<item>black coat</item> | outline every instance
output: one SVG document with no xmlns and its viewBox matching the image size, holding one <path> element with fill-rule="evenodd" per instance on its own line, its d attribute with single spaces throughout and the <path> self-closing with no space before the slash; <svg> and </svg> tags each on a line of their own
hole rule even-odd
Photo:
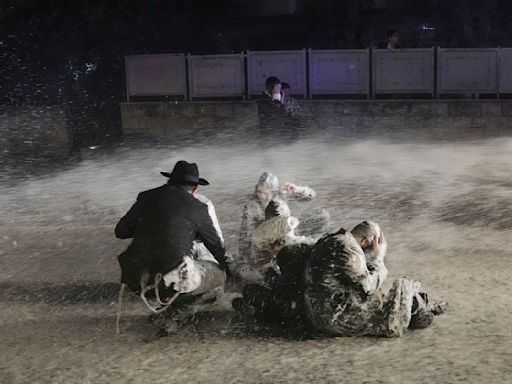
<svg viewBox="0 0 512 384">
<path fill-rule="evenodd" d="M 122 272 L 121 281 L 128 284 L 133 290 L 138 290 L 140 274 L 144 271 L 154 274 L 159 272 L 165 274 L 181 264 L 184 256 L 191 254 L 193 240 L 201 240 L 216 259 L 224 270 L 229 273 L 228 260 L 225 249 L 214 227 L 208 212 L 207 206 L 195 198 L 181 186 L 167 184 L 157 188 L 142 192 L 138 196 L 136 202 L 127 213 L 118 223 L 115 229 L 116 237 L 123 239 L 128 238 L 133 238 L 132 242 L 127 249 L 118 257 Z"/>
<path fill-rule="evenodd" d="M 290 139 L 296 139 L 299 129 L 300 123 L 298 119 L 287 113 L 285 108 L 279 101 L 272 101 L 266 94 L 264 99 L 260 99 L 257 103 L 260 134 L 266 137 Z"/>
</svg>

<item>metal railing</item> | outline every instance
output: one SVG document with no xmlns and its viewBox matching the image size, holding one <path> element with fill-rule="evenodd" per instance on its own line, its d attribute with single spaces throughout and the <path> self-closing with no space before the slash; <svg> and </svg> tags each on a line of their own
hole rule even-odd
<svg viewBox="0 0 512 384">
<path fill-rule="evenodd" d="M 233 97 L 247 99 L 261 94 L 267 77 L 274 76 L 289 84 L 293 95 L 310 99 L 322 95 L 359 95 L 372 98 L 388 94 L 416 94 L 431 99 L 447 94 L 485 93 L 490 94 L 512 93 L 512 48 L 459 49 L 433 48 L 391 50 L 383 49 L 342 50 L 251 51 L 239 54 L 203 55 L 168 54 L 126 56 L 125 61 L 127 101 L 136 96 L 174 96 L 186 99 Z"/>
</svg>

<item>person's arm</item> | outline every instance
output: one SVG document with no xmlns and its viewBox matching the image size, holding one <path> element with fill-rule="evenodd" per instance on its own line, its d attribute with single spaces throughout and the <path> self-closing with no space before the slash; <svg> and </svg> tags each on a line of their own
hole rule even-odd
<svg viewBox="0 0 512 384">
<path fill-rule="evenodd" d="M 142 211 L 141 194 L 138 195 L 137 200 L 126 214 L 119 221 L 116 226 L 115 230 L 115 234 L 117 238 L 122 239 L 133 238 L 135 231 L 136 225 L 141 217 Z"/>
<path fill-rule="evenodd" d="M 316 192 L 311 188 L 307 186 L 299 186 L 293 183 L 288 182 L 281 186 L 280 190 L 281 194 L 295 198 L 299 200 L 308 201 L 313 200 L 316 196 Z"/>
<path fill-rule="evenodd" d="M 370 270 L 376 269 L 375 264 L 378 268 L 380 264 L 384 264 L 384 258 L 387 251 L 387 242 L 382 232 L 380 232 L 380 236 L 374 240 L 372 246 L 372 250 L 369 255 L 366 256 L 367 261 L 367 265 Z"/>
<path fill-rule="evenodd" d="M 250 256 L 251 252 L 251 243 L 252 233 L 253 229 L 251 216 L 249 213 L 249 206 L 247 205 L 243 207 L 242 217 L 239 238 L 239 257 L 246 261 L 247 261 Z"/>
<path fill-rule="evenodd" d="M 231 274 L 230 265 L 232 261 L 230 254 L 226 250 L 222 240 L 219 236 L 208 213 L 207 207 L 205 206 L 198 223 L 198 237 L 219 263 L 219 264 L 229 277 Z"/>
<path fill-rule="evenodd" d="M 199 194 L 196 194 L 195 198 L 207 205 L 208 209 L 208 213 L 212 221 L 214 227 L 223 244 L 224 244 L 224 241 L 222 232 L 218 220 L 214 206 L 211 200 L 210 200 L 203 195 Z"/>
<path fill-rule="evenodd" d="M 384 263 L 383 258 L 376 258 L 372 263 L 372 269 L 368 269 L 365 255 L 362 249 L 354 240 L 354 246 L 349 247 L 346 249 L 347 253 L 347 261 L 344 267 L 345 273 L 352 281 L 356 285 L 366 294 L 370 295 L 380 288 L 387 277 L 388 271 Z"/>
</svg>

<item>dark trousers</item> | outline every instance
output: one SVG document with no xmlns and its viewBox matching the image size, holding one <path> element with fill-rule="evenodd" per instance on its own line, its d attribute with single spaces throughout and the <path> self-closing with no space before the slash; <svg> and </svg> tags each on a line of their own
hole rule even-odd
<svg viewBox="0 0 512 384">
<path fill-rule="evenodd" d="M 309 327 L 304 307 L 302 296 L 300 294 L 294 295 L 287 295 L 277 288 L 270 288 L 257 284 L 248 284 L 243 288 L 242 293 L 244 301 L 254 309 L 257 320 L 263 323 L 272 324 L 277 324 L 285 327 L 290 330 L 294 330 L 301 331 Z"/>
</svg>

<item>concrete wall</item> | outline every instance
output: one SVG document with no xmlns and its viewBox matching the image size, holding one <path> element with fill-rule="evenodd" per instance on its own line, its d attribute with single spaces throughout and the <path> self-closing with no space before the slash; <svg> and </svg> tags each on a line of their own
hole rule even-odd
<svg viewBox="0 0 512 384">
<path fill-rule="evenodd" d="M 227 133 L 231 132 L 235 135 L 253 132 L 258 126 L 257 105 L 253 102 L 217 102 L 163 103 L 147 102 L 149 103 L 129 103 L 121 104 L 121 114 L 123 133 L 127 135 L 138 135 L 174 139 L 180 139 L 190 137 L 190 135 L 201 138 L 213 137 L 220 132 Z"/>
<path fill-rule="evenodd" d="M 31 155 L 38 157 L 53 157 L 66 156 L 70 153 L 71 141 L 68 132 L 66 114 L 64 108 L 57 106 L 32 106 L 28 107 L 0 107 L 0 145 L 3 156 L 18 155 L 26 156 Z"/>
<path fill-rule="evenodd" d="M 302 110 L 298 118 L 300 122 L 300 137 L 304 138 L 322 135 L 383 137 L 396 138 L 447 140 L 456 139 L 474 139 L 512 135 L 512 101 L 502 100 L 369 100 L 352 101 L 340 100 L 299 100 Z M 170 103 L 148 102 L 126 103 L 121 105 L 123 133 L 130 136 L 139 135 L 154 137 L 167 138 L 171 140 L 189 137 L 197 139 L 219 135 L 228 135 L 242 139 L 249 139 L 258 133 L 258 117 L 256 101 L 241 101 L 239 102 L 210 102 Z"/>
</svg>

